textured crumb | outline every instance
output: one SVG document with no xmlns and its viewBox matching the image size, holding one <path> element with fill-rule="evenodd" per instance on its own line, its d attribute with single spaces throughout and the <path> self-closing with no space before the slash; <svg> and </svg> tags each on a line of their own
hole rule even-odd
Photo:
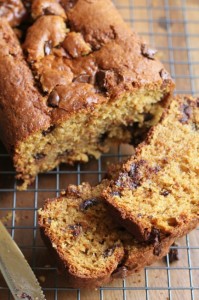
<svg viewBox="0 0 199 300">
<path fill-rule="evenodd" d="M 198 129 L 199 125 L 199 113 L 198 100 L 191 97 L 173 99 L 169 108 L 164 114 L 160 123 L 151 130 L 146 141 L 137 148 L 135 155 L 128 160 L 123 166 L 123 169 L 115 180 L 110 185 L 104 194 L 109 204 L 111 211 L 117 214 L 121 222 L 128 227 L 131 232 L 136 234 L 139 239 L 148 240 L 153 238 L 161 233 L 166 235 L 181 236 L 186 233 L 197 225 L 199 217 L 198 210 L 199 212 L 198 190 L 199 182 L 199 133 Z"/>
<path fill-rule="evenodd" d="M 101 196 L 102 191 L 108 186 L 110 180 L 103 180 L 101 184 L 93 188 L 88 184 L 83 184 L 79 186 L 70 185 L 65 193 L 60 198 L 52 200 L 47 200 L 43 208 L 39 210 L 39 224 L 41 228 L 42 235 L 49 245 L 49 241 L 61 263 L 62 271 L 66 271 L 69 276 L 67 279 L 67 284 L 76 287 L 97 287 L 110 281 L 115 278 L 124 278 L 134 272 L 136 272 L 145 266 L 150 264 L 165 255 L 173 241 L 173 239 L 164 238 L 156 243 L 139 243 L 108 214 L 107 208 Z"/>
</svg>

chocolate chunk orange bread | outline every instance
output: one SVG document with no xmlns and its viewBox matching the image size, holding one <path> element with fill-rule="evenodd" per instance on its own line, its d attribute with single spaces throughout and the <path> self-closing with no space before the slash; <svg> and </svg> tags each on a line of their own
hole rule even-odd
<svg viewBox="0 0 199 300">
<path fill-rule="evenodd" d="M 155 57 L 155 50 L 149 48 L 124 22 L 110 0 L 75 1 L 36 0 L 28 2 L 30 6 L 28 10 L 31 15 L 23 27 L 23 20 L 20 26 L 23 34 L 23 52 L 21 41 L 18 41 L 13 31 L 9 26 L 5 17 L 0 19 L 0 137 L 13 157 L 18 179 L 24 182 L 21 188 L 26 188 L 34 179 L 37 174 L 52 169 L 61 162 L 70 163 L 77 161 L 88 161 L 90 156 L 99 157 L 102 152 L 108 151 L 111 143 L 128 142 L 130 138 L 128 126 L 136 123 L 138 127 L 147 126 L 150 119 L 157 120 L 163 104 L 172 92 L 174 85 L 169 75 L 162 65 Z"/>
<path fill-rule="evenodd" d="M 169 251 L 169 248 L 173 242 L 172 238 L 168 238 L 158 239 L 154 242 L 139 243 L 123 228 L 111 218 L 108 211 L 105 203 L 101 197 L 101 192 L 109 185 L 109 180 L 103 180 L 98 186 L 93 187 L 85 183 L 79 186 L 70 185 L 67 190 L 60 198 L 47 200 L 43 208 L 39 210 L 39 224 L 41 228 L 42 235 L 46 243 L 52 247 L 58 259 L 60 270 L 64 273 L 67 278 L 66 282 L 68 286 L 77 287 L 97 287 L 107 283 L 113 279 L 125 277 L 135 272 L 161 258 Z"/>
<path fill-rule="evenodd" d="M 166 236 L 179 237 L 185 234 L 190 230 L 197 226 L 199 219 L 199 100 L 188 96 L 173 98 L 169 107 L 165 112 L 159 124 L 155 126 L 151 129 L 145 142 L 138 146 L 134 155 L 123 165 L 119 174 L 110 184 L 103 194 L 109 206 L 110 210 L 124 226 L 140 240 L 149 240 L 158 235 L 162 234 Z"/>
</svg>

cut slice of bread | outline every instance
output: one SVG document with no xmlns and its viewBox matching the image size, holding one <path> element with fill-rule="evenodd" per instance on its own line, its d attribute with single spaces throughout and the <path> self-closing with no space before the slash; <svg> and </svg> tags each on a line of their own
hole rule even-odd
<svg viewBox="0 0 199 300">
<path fill-rule="evenodd" d="M 110 211 L 114 214 L 122 225 L 126 226 L 126 228 L 140 240 L 150 240 L 160 234 L 167 236 L 178 237 L 184 235 L 190 230 L 197 226 L 199 219 L 199 99 L 195 99 L 191 97 L 185 96 L 175 98 L 163 115 L 160 123 L 151 129 L 146 140 L 138 146 L 135 153 L 123 166 L 118 176 L 110 184 L 103 194 L 109 206 Z"/>
<path fill-rule="evenodd" d="M 106 205 L 100 195 L 109 183 L 109 180 L 103 180 L 102 183 L 95 187 L 85 183 L 79 186 L 70 185 L 67 190 L 60 198 L 47 200 L 43 208 L 39 210 L 39 223 L 44 239 L 57 256 L 60 268 L 67 274 L 67 285 L 74 287 L 97 287 L 109 282 L 114 278 L 121 277 L 125 277 L 130 274 L 139 270 L 166 255 L 170 246 L 174 242 L 172 238 L 157 239 L 155 242 L 139 243 L 122 227 L 109 215 Z"/>
</svg>

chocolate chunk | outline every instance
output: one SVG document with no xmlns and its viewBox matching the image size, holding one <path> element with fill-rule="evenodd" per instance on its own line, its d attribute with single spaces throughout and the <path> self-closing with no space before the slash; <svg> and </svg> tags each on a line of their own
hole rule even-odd
<svg viewBox="0 0 199 300">
<path fill-rule="evenodd" d="M 108 71 L 104 70 L 99 70 L 96 74 L 96 83 L 102 91 L 106 91 L 106 75 Z"/>
<path fill-rule="evenodd" d="M 51 9 L 51 7 L 47 7 L 43 9 L 43 14 L 46 15 L 54 15 L 54 14 Z"/>
<path fill-rule="evenodd" d="M 159 242 L 160 240 L 160 231 L 157 229 L 153 227 L 149 235 L 148 241 L 154 243 Z"/>
<path fill-rule="evenodd" d="M 176 247 L 179 246 L 175 243 L 174 243 L 170 249 L 168 254 L 169 262 L 170 263 L 174 262 L 175 261 L 179 260 L 179 253 L 177 248 L 172 248 L 172 247 Z"/>
<path fill-rule="evenodd" d="M 114 245 L 114 246 L 105 250 L 103 254 L 103 257 L 106 258 L 112 255 L 113 254 L 115 249 L 116 249 L 116 245 Z"/>
<path fill-rule="evenodd" d="M 141 160 L 137 162 L 132 164 L 129 172 L 128 173 L 128 174 L 132 179 L 134 183 L 134 187 L 137 188 L 140 184 L 141 178 L 142 180 L 142 175 L 140 171 L 140 167 L 146 163 L 144 160 Z"/>
<path fill-rule="evenodd" d="M 34 159 L 39 160 L 43 159 L 46 155 L 47 154 L 42 153 L 38 153 L 34 155 L 33 154 Z"/>
<path fill-rule="evenodd" d="M 72 235 L 75 237 L 76 237 L 81 233 L 82 229 L 82 228 L 81 224 L 78 223 L 74 225 L 70 225 L 68 226 L 71 231 Z"/>
<path fill-rule="evenodd" d="M 81 211 L 84 211 L 98 204 L 99 203 L 98 199 L 94 198 L 90 198 L 92 199 L 85 200 L 85 201 L 81 203 L 80 208 Z"/>
<path fill-rule="evenodd" d="M 80 74 L 80 75 L 74 78 L 73 81 L 73 82 L 82 83 L 92 83 L 92 76 L 91 76 L 87 74 Z"/>
<path fill-rule="evenodd" d="M 47 105 L 54 108 L 58 107 L 60 99 L 59 95 L 58 94 L 54 89 L 50 94 L 47 101 Z"/>
<path fill-rule="evenodd" d="M 111 193 L 112 196 L 116 196 L 121 197 L 121 193 L 117 191 L 115 191 Z"/>
<path fill-rule="evenodd" d="M 99 136 L 99 143 L 102 144 L 103 144 L 108 137 L 108 132 L 106 132 L 102 134 Z"/>
<path fill-rule="evenodd" d="M 43 136 L 45 136 L 52 132 L 55 128 L 55 125 L 51 125 L 47 130 L 43 130 L 42 133 Z"/>
<path fill-rule="evenodd" d="M 161 252 L 162 248 L 161 244 L 158 242 L 157 241 L 154 245 L 153 254 L 157 256 L 159 256 Z"/>
<path fill-rule="evenodd" d="M 160 195 L 163 195 L 165 197 L 169 195 L 171 193 L 167 190 L 162 190 L 160 193 Z"/>
<path fill-rule="evenodd" d="M 67 10 L 71 9 L 77 4 L 78 0 L 61 0 L 60 2 L 62 6 L 65 10 Z"/>
<path fill-rule="evenodd" d="M 52 41 L 50 40 L 51 41 L 46 41 L 44 44 L 44 51 L 45 55 L 49 55 L 51 53 L 52 45 Z"/>
<path fill-rule="evenodd" d="M 24 292 L 24 293 L 21 294 L 20 298 L 22 299 L 33 300 L 31 296 Z"/>
<path fill-rule="evenodd" d="M 159 73 L 161 78 L 164 80 L 168 80 L 171 79 L 170 75 L 169 74 L 165 69 L 161 69 Z"/>
<path fill-rule="evenodd" d="M 188 122 L 191 117 L 192 113 L 192 109 L 190 105 L 188 104 L 183 104 L 182 106 L 181 104 L 181 109 L 183 116 L 181 119 L 178 120 L 183 124 L 189 123 Z"/>
<path fill-rule="evenodd" d="M 145 44 L 142 44 L 141 47 L 141 52 L 143 56 L 153 60 L 156 58 L 154 57 L 157 52 L 157 51 L 156 49 L 148 48 L 149 47 Z"/>
<path fill-rule="evenodd" d="M 150 121 L 153 119 L 154 115 L 150 113 L 145 113 L 144 116 L 144 120 L 145 122 Z"/>
</svg>

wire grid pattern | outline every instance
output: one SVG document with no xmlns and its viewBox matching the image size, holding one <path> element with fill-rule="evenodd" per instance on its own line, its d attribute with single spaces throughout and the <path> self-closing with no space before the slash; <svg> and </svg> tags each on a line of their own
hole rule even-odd
<svg viewBox="0 0 199 300">
<path fill-rule="evenodd" d="M 90 291 L 67 288 L 67 284 L 62 276 L 57 274 L 56 264 L 50 256 L 40 237 L 37 225 L 37 209 L 42 206 L 44 200 L 55 196 L 70 183 L 78 184 L 85 181 L 95 184 L 100 181 L 106 171 L 107 164 L 116 162 L 131 154 L 132 150 L 131 146 L 122 146 L 118 148 L 113 148 L 108 154 L 104 154 L 98 161 L 92 160 L 86 165 L 78 164 L 74 167 L 62 165 L 54 170 L 38 176 L 34 184 L 25 192 L 16 191 L 16 182 L 14 178 L 15 173 L 10 159 L 4 148 L 0 145 L 0 217 L 23 252 L 32 267 L 44 290 L 47 299 L 57 300 L 68 299 L 73 300 L 77 299 L 90 300 L 112 300 L 147 299 L 145 300 L 167 299 L 171 300 L 180 299 L 199 299 L 199 240 L 198 229 L 180 240 L 178 248 L 181 256 L 180 260 L 170 265 L 168 257 L 163 260 L 124 280 L 117 280 L 107 286 L 103 287 L 96 291 Z M 159 57 L 176 81 L 177 88 L 176 92 L 180 94 L 186 94 L 199 95 L 199 73 L 198 69 L 199 61 L 198 53 L 199 49 L 199 0 L 114 0 L 116 5 L 127 22 L 155 47 L 159 50 Z M 0 275 L 0 300 L 13 299 L 2 277 Z"/>
</svg>

